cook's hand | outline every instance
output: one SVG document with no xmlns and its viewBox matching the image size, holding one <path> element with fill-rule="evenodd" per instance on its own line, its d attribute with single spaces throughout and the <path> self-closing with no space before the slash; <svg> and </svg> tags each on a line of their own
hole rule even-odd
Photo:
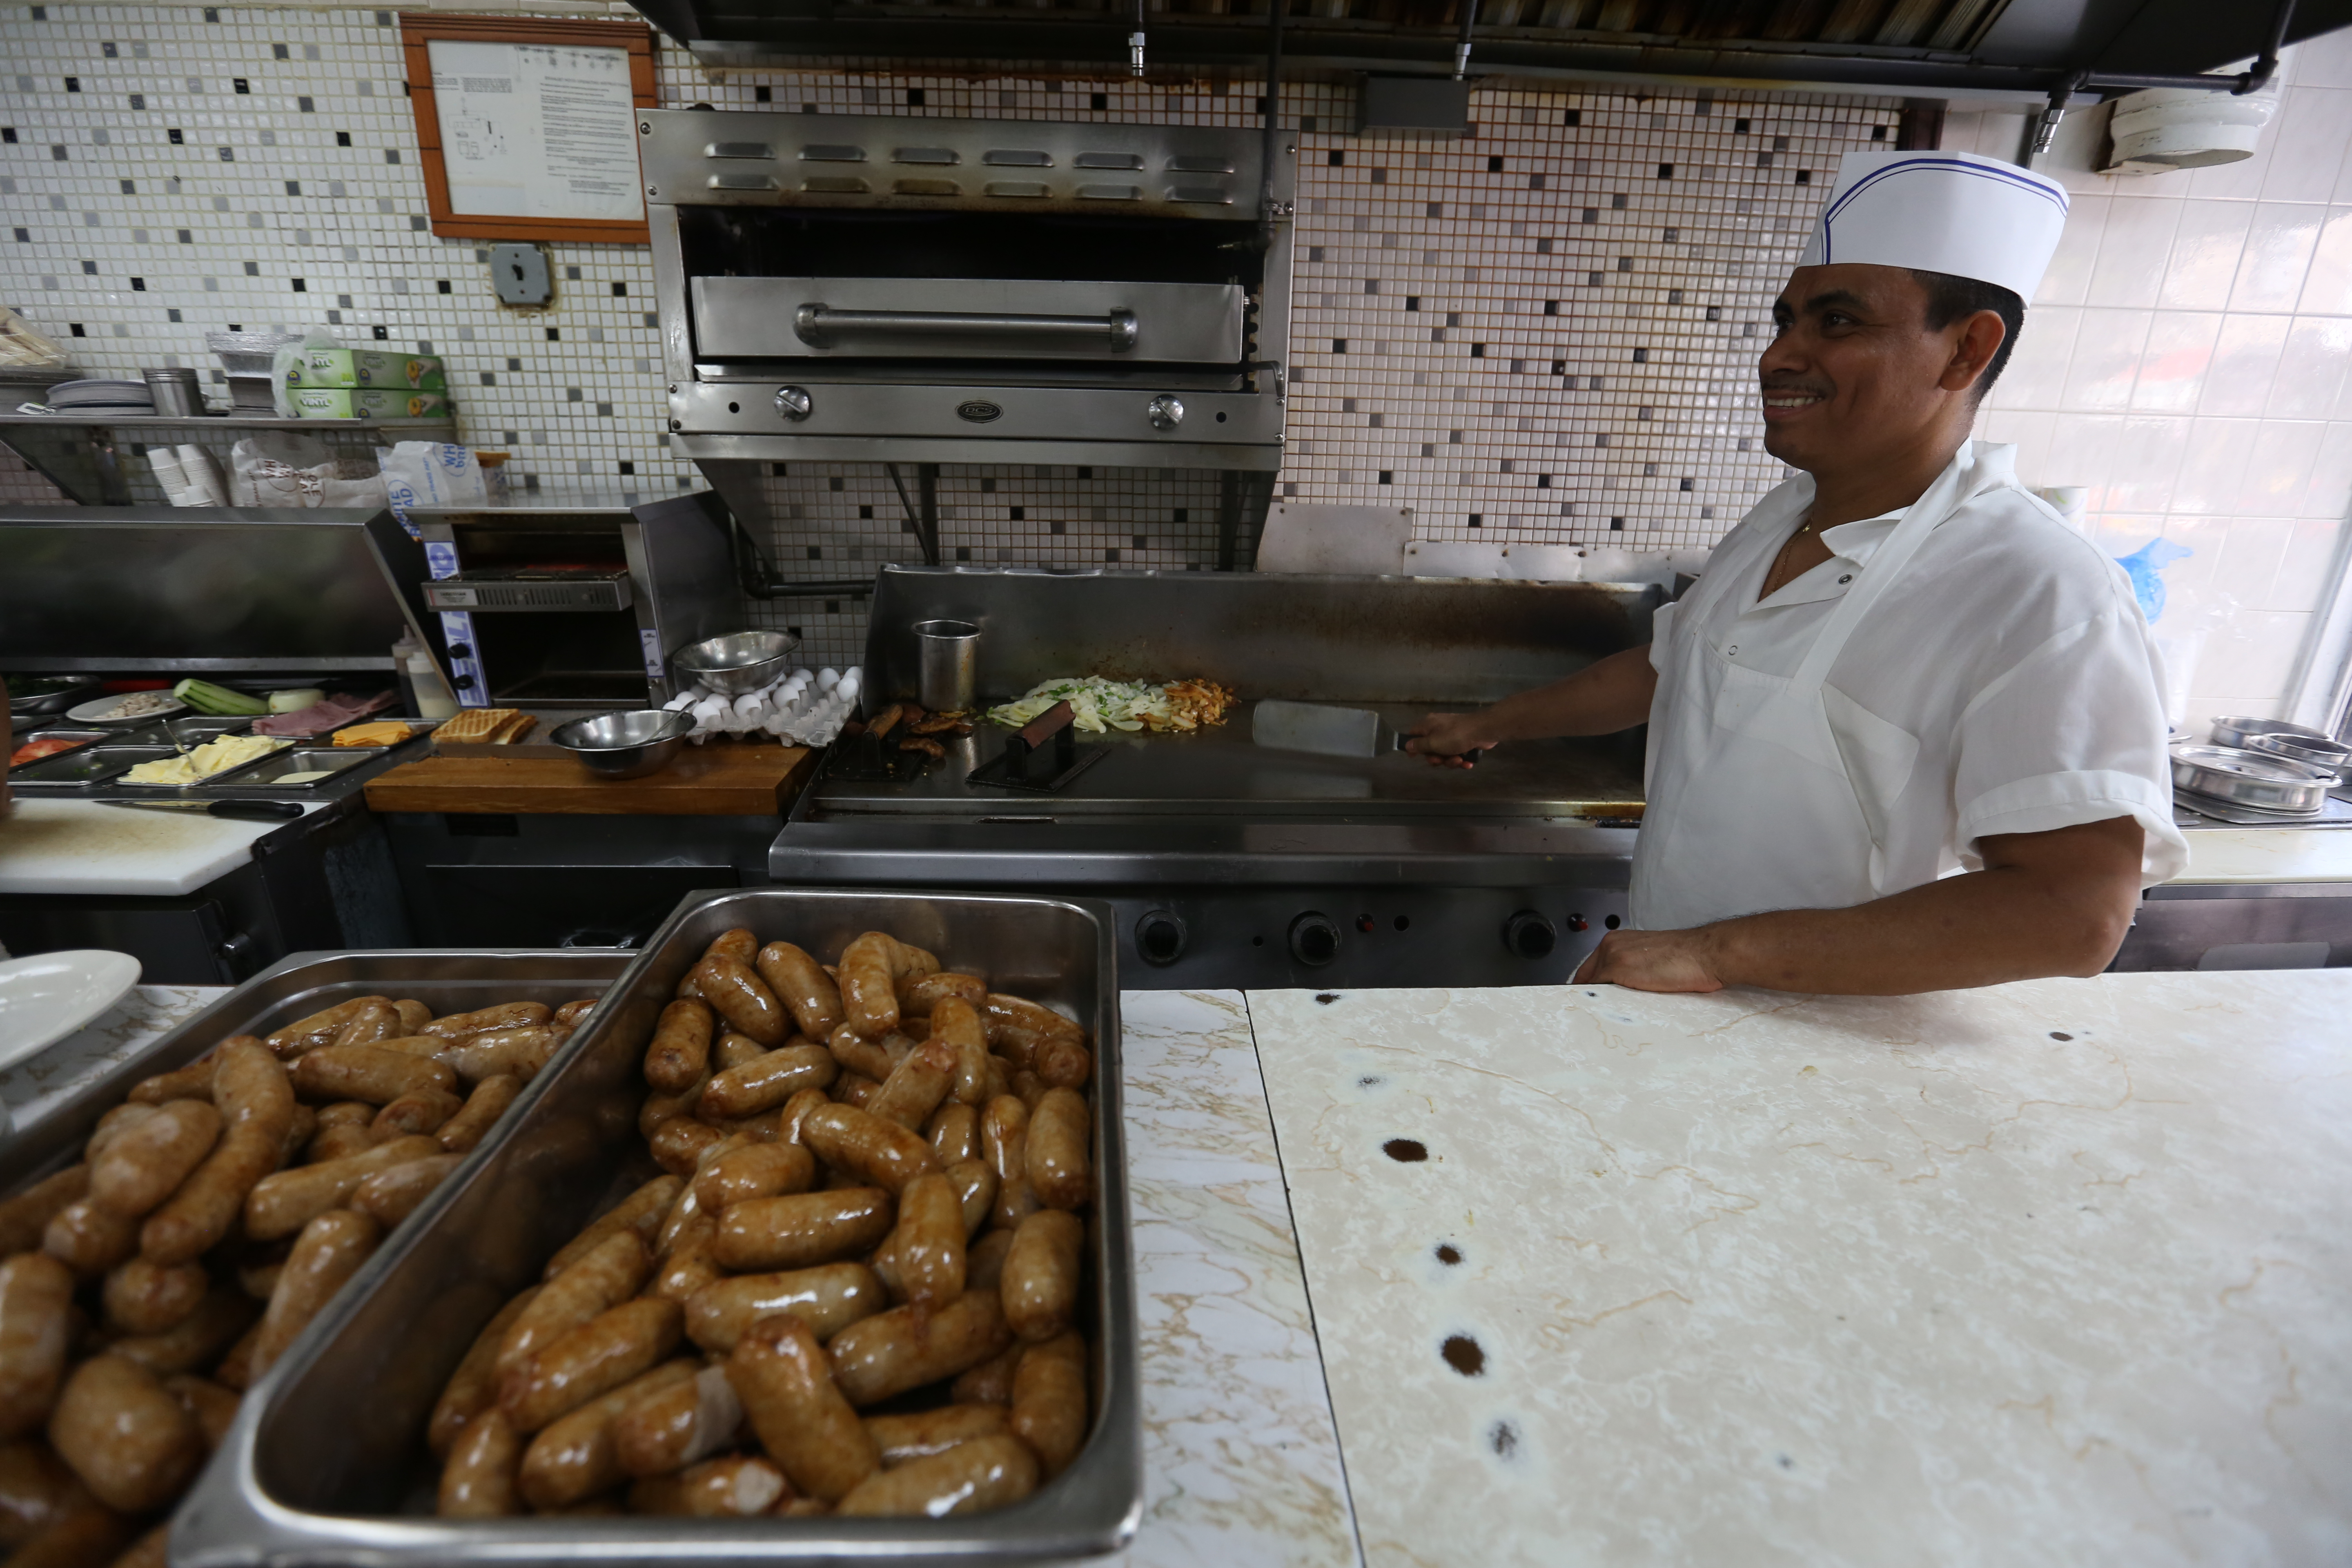
<svg viewBox="0 0 2352 1568">
<path fill-rule="evenodd" d="M 1426 758 L 1433 765 L 1468 768 L 1475 765 L 1477 752 L 1498 742 L 1484 733 L 1484 713 L 1454 714 L 1429 714 L 1409 733 L 1405 750 Z"/>
<path fill-rule="evenodd" d="M 1710 969 L 1709 939 L 1705 929 L 1654 931 L 1620 930 L 1609 932 L 1575 973 L 1571 984 L 1607 984 L 1650 992 L 1698 993 L 1718 991 L 1725 984 Z"/>
</svg>

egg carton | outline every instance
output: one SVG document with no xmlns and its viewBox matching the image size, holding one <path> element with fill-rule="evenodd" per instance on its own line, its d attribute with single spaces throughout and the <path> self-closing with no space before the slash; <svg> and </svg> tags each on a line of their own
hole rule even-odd
<svg viewBox="0 0 2352 1568">
<path fill-rule="evenodd" d="M 856 710 L 863 673 L 855 666 L 843 672 L 827 666 L 814 671 L 794 668 L 755 691 L 732 697 L 697 685 L 665 704 L 669 710 L 688 712 L 696 725 L 689 738 L 699 745 L 714 736 L 730 735 L 751 739 L 765 734 L 788 743 L 814 747 L 831 742 Z"/>
</svg>

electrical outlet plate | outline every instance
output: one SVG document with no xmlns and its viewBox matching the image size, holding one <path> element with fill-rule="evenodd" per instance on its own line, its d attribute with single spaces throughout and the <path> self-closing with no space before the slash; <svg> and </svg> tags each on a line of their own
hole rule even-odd
<svg viewBox="0 0 2352 1568">
<path fill-rule="evenodd" d="M 542 308 L 551 302 L 552 291 L 552 273 L 545 250 L 536 245 L 524 243 L 502 243 L 491 247 L 489 264 L 497 297 L 503 305 Z"/>
</svg>

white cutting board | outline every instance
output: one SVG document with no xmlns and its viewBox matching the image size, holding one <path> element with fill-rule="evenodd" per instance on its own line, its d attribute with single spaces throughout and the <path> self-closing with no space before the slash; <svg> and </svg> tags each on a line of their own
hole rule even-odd
<svg viewBox="0 0 2352 1568">
<path fill-rule="evenodd" d="M 251 843 L 288 824 L 216 818 L 188 814 L 121 809 L 88 802 L 26 799 L 19 795 L 12 814 L 0 817 L 0 893 L 172 896 L 188 893 L 251 859 Z"/>
</svg>

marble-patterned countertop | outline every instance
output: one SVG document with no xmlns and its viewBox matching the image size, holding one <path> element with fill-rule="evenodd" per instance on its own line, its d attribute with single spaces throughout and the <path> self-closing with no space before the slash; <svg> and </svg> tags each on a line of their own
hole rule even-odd
<svg viewBox="0 0 2352 1568">
<path fill-rule="evenodd" d="M 129 1058 L 228 992 L 226 987 L 138 984 L 93 1023 L 0 1072 L 0 1098 L 17 1130 L 33 1125 L 73 1096 L 78 1089 Z"/>
<path fill-rule="evenodd" d="M 1249 998 L 1366 1559 L 1372 1568 L 1444 1564 L 2307 1564 L 2352 1563 L 2352 973 L 2118 974 L 1898 999 L 1827 999 L 1741 992 L 1664 997 L 1603 988 L 1250 993 Z"/>
<path fill-rule="evenodd" d="M 2176 881 L 2192 884 L 2253 884 L 2352 881 L 2352 828 L 2206 828 L 2185 835 L 2190 851 L 2189 867 Z"/>
</svg>

